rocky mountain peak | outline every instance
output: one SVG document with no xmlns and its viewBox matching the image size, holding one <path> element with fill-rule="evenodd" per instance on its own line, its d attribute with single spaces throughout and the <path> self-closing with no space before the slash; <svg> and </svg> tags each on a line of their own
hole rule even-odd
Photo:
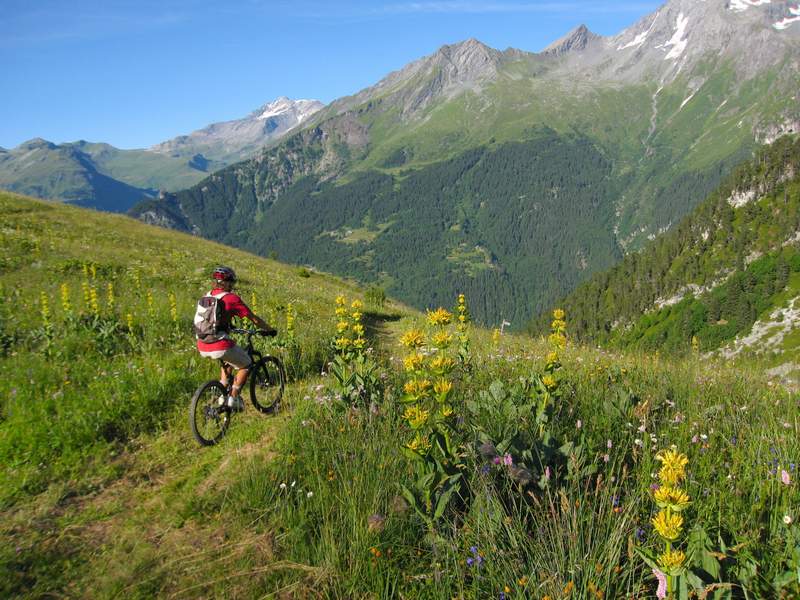
<svg viewBox="0 0 800 600">
<path fill-rule="evenodd" d="M 490 48 L 473 37 L 460 43 L 442 46 L 430 59 L 430 65 L 444 68 L 452 75 L 464 79 L 479 79 L 487 75 L 496 74 L 501 54 L 497 50 Z"/>
<path fill-rule="evenodd" d="M 258 120 L 263 120 L 277 117 L 285 115 L 294 119 L 299 123 L 324 107 L 324 104 L 319 101 L 306 99 L 292 100 L 285 96 L 280 96 L 273 101 L 266 104 L 254 111 L 251 116 Z"/>
<path fill-rule="evenodd" d="M 557 40 L 545 48 L 542 53 L 547 55 L 560 56 L 570 52 L 578 52 L 582 51 L 595 40 L 602 38 L 589 30 L 586 25 L 582 24 L 563 37 Z"/>
<path fill-rule="evenodd" d="M 302 124 L 325 106 L 321 101 L 305 99 L 293 100 L 285 96 L 281 96 L 265 104 L 242 119 L 215 123 L 186 135 L 180 136 L 151 147 L 151 151 L 178 157 L 187 157 L 192 164 L 197 164 L 196 156 L 201 155 L 204 160 L 219 160 L 230 162 L 247 157 L 260 147 L 269 143 Z"/>
<path fill-rule="evenodd" d="M 56 148 L 56 145 L 53 143 L 40 137 L 36 137 L 24 142 L 17 147 L 18 150 L 50 149 L 51 150 Z"/>
</svg>

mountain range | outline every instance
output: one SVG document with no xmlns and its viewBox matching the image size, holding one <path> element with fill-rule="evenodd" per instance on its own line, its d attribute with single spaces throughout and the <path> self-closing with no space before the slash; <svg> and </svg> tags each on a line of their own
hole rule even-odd
<svg viewBox="0 0 800 600">
<path fill-rule="evenodd" d="M 198 131 L 163 142 L 147 149 L 122 150 L 108 144 L 82 141 L 57 145 L 41 138 L 32 139 L 10 150 L 0 149 L 0 188 L 41 198 L 60 200 L 71 203 L 111 211 L 124 212 L 143 197 L 156 195 L 159 190 L 177 190 L 191 186 L 215 170 L 247 157 L 262 147 L 279 139 L 323 107 L 323 103 L 313 100 L 292 100 L 282 96 L 241 119 L 212 124 Z"/>
<path fill-rule="evenodd" d="M 476 317 L 485 324 L 508 319 L 517 327 L 598 271 L 608 268 L 683 218 L 759 145 L 800 127 L 797 91 L 800 87 L 800 27 L 794 2 L 672 0 L 614 37 L 597 36 L 582 25 L 539 53 L 492 49 L 474 39 L 446 46 L 353 95 L 338 99 L 314 115 L 305 126 L 250 159 L 222 169 L 187 190 L 136 206 L 133 215 L 289 261 L 309 264 L 386 287 L 390 293 L 418 307 L 432 305 L 462 290 L 472 294 Z"/>
</svg>

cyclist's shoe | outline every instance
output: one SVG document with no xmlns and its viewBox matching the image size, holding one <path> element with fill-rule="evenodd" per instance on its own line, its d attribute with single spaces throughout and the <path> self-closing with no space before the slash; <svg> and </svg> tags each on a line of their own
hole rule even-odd
<svg viewBox="0 0 800 600">
<path fill-rule="evenodd" d="M 217 408 L 221 408 L 225 406 L 227 402 L 227 397 L 223 394 L 222 394 L 218 397 L 217 402 Z"/>
<path fill-rule="evenodd" d="M 234 412 L 242 412 L 244 409 L 244 403 L 241 397 L 237 397 L 229 396 L 227 403 L 228 407 Z"/>
</svg>

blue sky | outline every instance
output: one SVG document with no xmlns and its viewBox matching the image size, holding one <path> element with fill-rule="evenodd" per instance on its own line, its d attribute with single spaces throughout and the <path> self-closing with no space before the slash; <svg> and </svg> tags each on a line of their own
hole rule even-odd
<svg viewBox="0 0 800 600">
<path fill-rule="evenodd" d="M 661 1 L 589 0 L 542 1 L 528 0 L 311 0 L 192 0 L 0 0 L 0 146 L 11 148 L 32 137 L 42 137 L 58 143 L 77 140 L 104 141 L 123 148 L 145 147 L 220 120 L 239 118 L 281 94 L 294 98 L 315 98 L 327 102 L 377 82 L 385 74 L 446 44 L 474 37 L 495 48 L 513 47 L 536 52 L 582 22 L 604 36 L 616 33 L 659 7 Z"/>
</svg>

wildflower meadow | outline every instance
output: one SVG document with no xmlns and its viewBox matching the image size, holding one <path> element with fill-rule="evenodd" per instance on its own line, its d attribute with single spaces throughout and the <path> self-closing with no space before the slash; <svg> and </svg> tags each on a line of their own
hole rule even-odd
<svg viewBox="0 0 800 600">
<path fill-rule="evenodd" d="M 451 305 L 415 312 L 369 288 L 113 216 L 1 194 L 0 205 L 5 214 L 0 313 L 0 596 L 134 597 L 527 598 L 791 598 L 800 595 L 798 395 L 767 380 L 756 363 L 618 353 L 576 345 L 570 337 L 571 314 L 555 310 L 548 337 L 536 338 L 480 327 L 470 319 L 469 298 L 455 292 Z M 241 273 L 240 294 L 281 335 L 263 349 L 282 357 L 290 375 L 283 410 L 268 418 L 249 407 L 235 418 L 223 443 L 204 450 L 193 443 L 185 418 L 191 392 L 217 369 L 195 353 L 191 328 L 195 300 L 207 290 L 209 270 L 222 261 Z"/>
</svg>

